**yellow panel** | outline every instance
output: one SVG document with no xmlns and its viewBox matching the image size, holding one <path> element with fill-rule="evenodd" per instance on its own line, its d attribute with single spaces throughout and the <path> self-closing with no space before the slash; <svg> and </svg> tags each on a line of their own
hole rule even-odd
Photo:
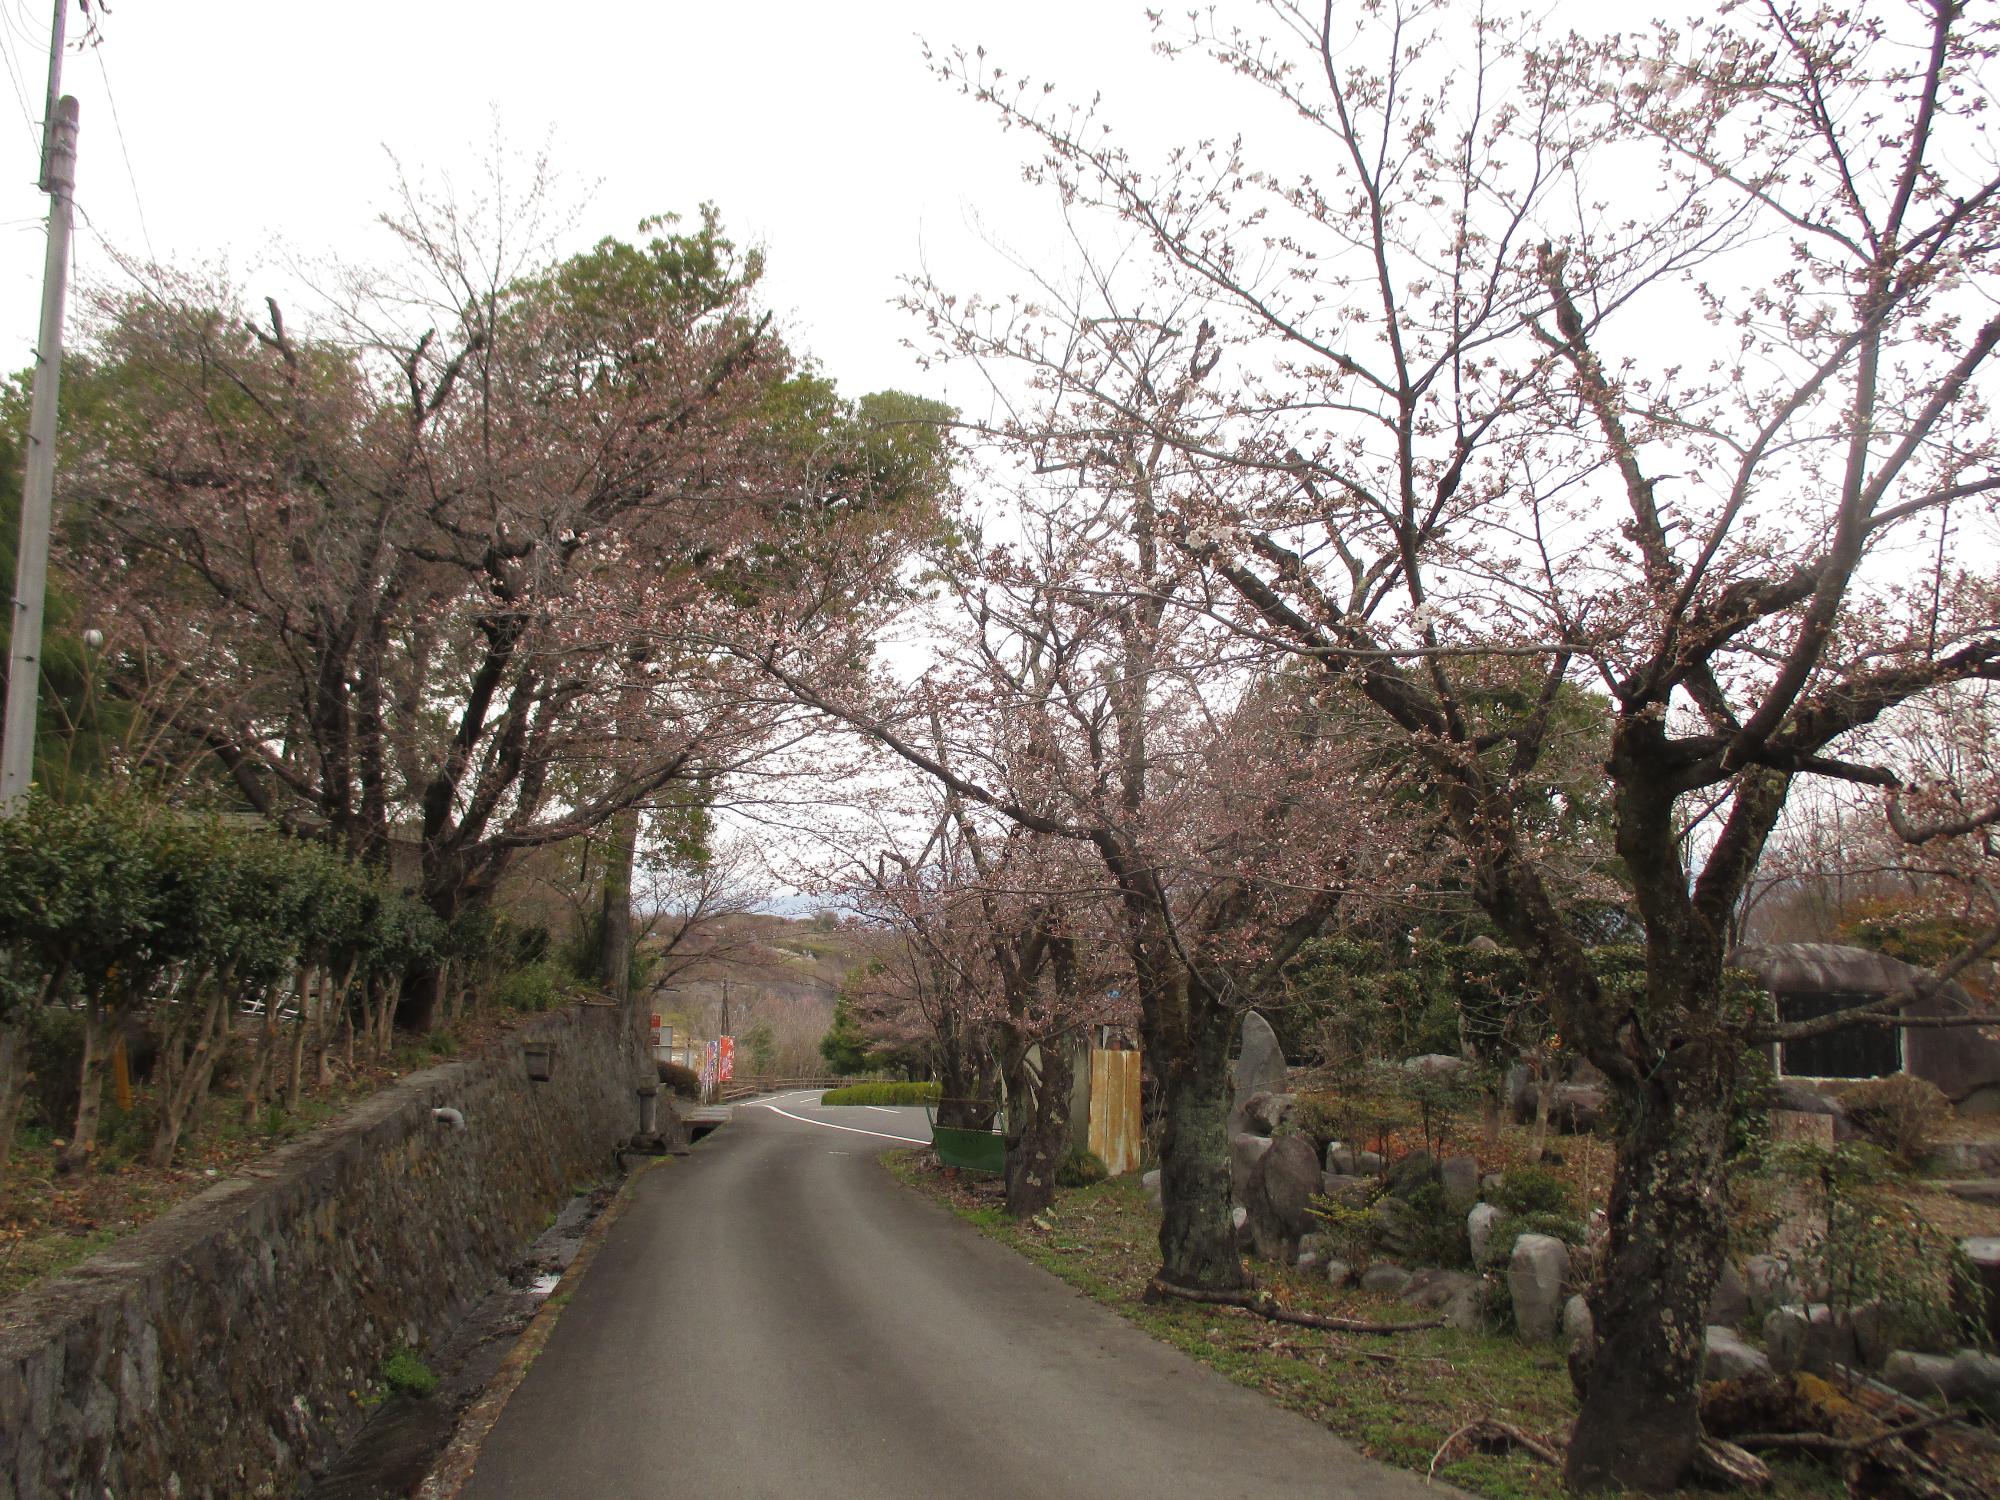
<svg viewBox="0 0 2000 1500">
<path fill-rule="evenodd" d="M 1114 1176 L 1137 1170 L 1141 1163 L 1140 1054 L 1135 1051 L 1092 1050 L 1091 1059 L 1092 1080 L 1088 1136 L 1090 1149 L 1101 1158 Z"/>
</svg>

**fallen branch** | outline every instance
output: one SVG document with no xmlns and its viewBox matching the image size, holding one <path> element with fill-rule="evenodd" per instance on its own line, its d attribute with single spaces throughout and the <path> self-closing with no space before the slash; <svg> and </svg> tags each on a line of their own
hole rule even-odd
<svg viewBox="0 0 2000 1500">
<path fill-rule="evenodd" d="M 1427 1483 L 1434 1479 L 1438 1467 L 1448 1453 L 1461 1441 L 1482 1442 L 1502 1442 L 1521 1449 L 1538 1459 L 1556 1468 L 1563 1467 L 1564 1457 L 1559 1448 L 1514 1425 L 1487 1415 L 1466 1423 L 1449 1435 L 1435 1452 L 1427 1473 Z"/>
<path fill-rule="evenodd" d="M 1776 1448 L 1835 1454 L 1864 1452 L 1889 1442 L 1959 1420 L 1962 1414 L 1948 1409 L 1943 1413 L 1930 1415 L 1897 1427 L 1890 1427 L 1868 1437 L 1840 1438 L 1821 1433 L 1807 1432 L 1750 1434 L 1737 1436 L 1731 1441 L 1742 1447 Z"/>
<path fill-rule="evenodd" d="M 1281 1323 L 1340 1332 L 1372 1334 L 1393 1334 L 1445 1327 L 1444 1319 L 1392 1323 L 1334 1317 L 1297 1311 L 1280 1306 L 1268 1293 L 1260 1290 L 1212 1291 L 1183 1288 L 1155 1278 L 1148 1282 L 1141 1301 L 1152 1303 L 1165 1299 L 1181 1300 L 1200 1304 L 1232 1307 Z"/>
<path fill-rule="evenodd" d="M 1696 1475 L 1711 1484 L 1726 1484 L 1755 1489 L 1768 1488 L 1773 1480 L 1767 1464 L 1735 1442 L 1704 1435 L 1697 1448 L 1693 1467 Z"/>
</svg>

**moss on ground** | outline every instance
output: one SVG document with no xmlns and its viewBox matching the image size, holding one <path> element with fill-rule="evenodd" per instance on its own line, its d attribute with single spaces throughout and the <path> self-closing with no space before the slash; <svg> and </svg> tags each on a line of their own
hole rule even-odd
<svg viewBox="0 0 2000 1500">
<path fill-rule="evenodd" d="M 1143 1329 L 1233 1379 L 1326 1426 L 1370 1458 L 1425 1473 L 1448 1436 L 1478 1416 L 1491 1415 L 1547 1438 L 1565 1433 L 1576 1409 L 1560 1347 L 1525 1345 L 1511 1337 L 1439 1329 L 1389 1336 L 1342 1334 L 1272 1323 L 1237 1310 L 1181 1303 L 1144 1304 L 1139 1297 L 1158 1264 L 1157 1215 L 1136 1175 L 1062 1193 L 1054 1210 L 1026 1224 L 1009 1220 L 993 1196 L 993 1185 L 943 1178 L 923 1151 L 894 1151 L 884 1157 L 896 1177 Z M 1533 1500 L 1564 1494 L 1558 1472 L 1523 1453 L 1466 1453 L 1461 1450 L 1437 1466 L 1437 1478 L 1493 1500 Z M 1356 1291 L 1334 1292 L 1319 1276 L 1259 1264 L 1259 1280 L 1289 1307 L 1363 1319 L 1410 1320 L 1410 1307 Z M 1806 1460 L 1772 1463 L 1778 1500 L 1845 1495 L 1835 1472 Z"/>
</svg>

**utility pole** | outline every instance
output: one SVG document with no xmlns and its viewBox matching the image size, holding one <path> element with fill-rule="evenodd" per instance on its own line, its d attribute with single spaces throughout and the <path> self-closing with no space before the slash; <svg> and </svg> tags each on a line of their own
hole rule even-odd
<svg viewBox="0 0 2000 1500">
<path fill-rule="evenodd" d="M 68 0 L 55 0 L 41 182 L 50 199 L 42 310 L 33 381 L 24 491 L 21 512 L 4 723 L 0 723 L 0 816 L 18 812 L 32 782 L 53 485 L 58 397 L 73 208 L 73 194 L 79 107 L 74 97 L 60 96 L 61 68 Z"/>
</svg>

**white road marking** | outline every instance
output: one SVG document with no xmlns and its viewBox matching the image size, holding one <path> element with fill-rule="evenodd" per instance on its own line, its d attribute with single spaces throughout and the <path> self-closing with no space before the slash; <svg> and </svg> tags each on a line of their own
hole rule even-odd
<svg viewBox="0 0 2000 1500">
<path fill-rule="evenodd" d="M 768 1102 L 757 1106 L 799 1122 L 839 1131 L 895 1140 L 910 1144 L 930 1145 L 928 1138 L 916 1138 L 857 1128 L 809 1118 L 795 1114 Z"/>
<path fill-rule="evenodd" d="M 884 1112 L 894 1114 L 899 1113 L 899 1110 L 893 1107 L 873 1106 L 864 1107 L 877 1112 Z"/>
</svg>

